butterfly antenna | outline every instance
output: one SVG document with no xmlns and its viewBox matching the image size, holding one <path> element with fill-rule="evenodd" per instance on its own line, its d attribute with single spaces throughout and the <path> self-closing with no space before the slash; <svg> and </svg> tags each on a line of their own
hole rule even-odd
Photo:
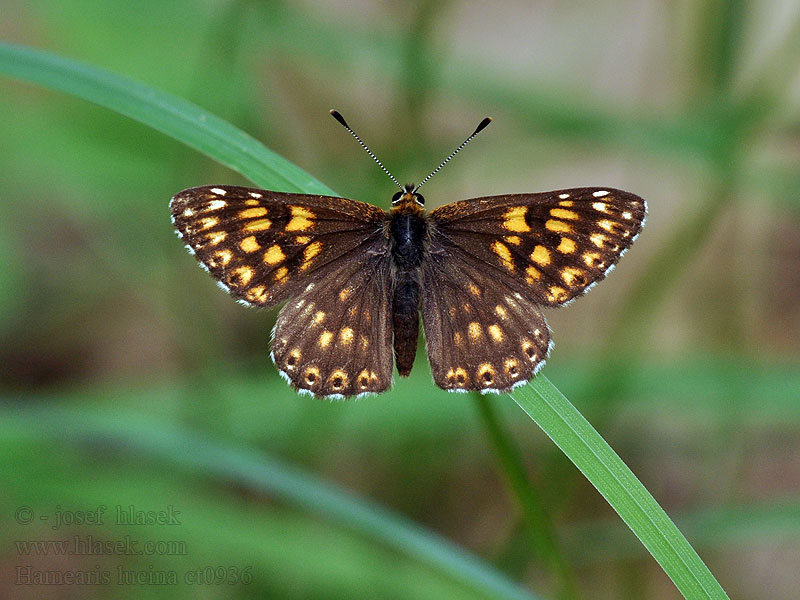
<svg viewBox="0 0 800 600">
<path fill-rule="evenodd" d="M 450 154 L 441 164 L 418 184 L 413 191 L 414 193 L 434 175 L 460 151 L 479 133 L 492 122 L 492 117 L 487 117 L 482 120 L 473 133 Z"/>
<path fill-rule="evenodd" d="M 358 142 L 369 155 L 402 191 L 404 188 L 395 177 L 394 177 L 369 148 L 361 139 L 349 126 L 340 113 L 336 109 L 331 109 L 330 112 L 331 116 L 339 122 Z"/>
</svg>

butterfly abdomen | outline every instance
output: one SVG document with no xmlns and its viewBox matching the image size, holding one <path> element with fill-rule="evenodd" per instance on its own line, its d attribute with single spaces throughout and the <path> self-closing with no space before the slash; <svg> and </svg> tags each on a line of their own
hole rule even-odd
<svg viewBox="0 0 800 600">
<path fill-rule="evenodd" d="M 393 326 L 395 359 L 400 376 L 406 376 L 410 373 L 416 353 L 419 327 L 420 281 L 419 271 L 423 260 L 427 230 L 426 223 L 419 208 L 409 205 L 400 207 L 392 213 L 390 220 L 391 249 L 394 266 L 393 297 Z"/>
<path fill-rule="evenodd" d="M 393 297 L 393 321 L 395 358 L 398 372 L 401 376 L 407 376 L 411 371 L 416 353 L 418 339 L 419 319 L 420 286 L 416 273 L 406 273 L 405 276 L 398 277 L 395 282 Z"/>
</svg>

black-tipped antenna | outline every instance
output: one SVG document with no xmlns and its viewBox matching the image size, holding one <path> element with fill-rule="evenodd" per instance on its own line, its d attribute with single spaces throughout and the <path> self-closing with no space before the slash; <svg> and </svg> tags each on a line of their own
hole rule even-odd
<svg viewBox="0 0 800 600">
<path fill-rule="evenodd" d="M 330 112 L 331 116 L 339 122 L 358 142 L 362 147 L 401 190 L 405 189 L 393 175 L 388 170 L 375 155 L 366 145 L 355 132 L 351 129 L 342 116 L 337 110 L 331 108 Z"/>
<path fill-rule="evenodd" d="M 413 193 L 414 193 L 419 189 L 448 162 L 468 143 L 479 133 L 492 122 L 492 117 L 485 117 L 480 123 L 472 134 L 447 157 L 439 166 L 426 177 L 414 188 Z"/>
</svg>

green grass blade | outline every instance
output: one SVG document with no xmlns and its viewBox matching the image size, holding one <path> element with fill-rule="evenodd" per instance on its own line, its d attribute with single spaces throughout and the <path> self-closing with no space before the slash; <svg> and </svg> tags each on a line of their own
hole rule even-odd
<svg viewBox="0 0 800 600">
<path fill-rule="evenodd" d="M 686 539 L 651 495 L 620 458 L 568 400 L 547 378 L 539 375 L 532 384 L 516 390 L 511 396 L 517 403 L 543 430 L 569 458 L 605 498 L 661 566 L 686 599 L 728 599 L 727 595 Z"/>
<path fill-rule="evenodd" d="M 428 530 L 384 508 L 339 489 L 262 452 L 218 442 L 176 426 L 166 426 L 157 420 L 136 414 L 103 415 L 91 410 L 62 408 L 51 406 L 41 409 L 21 409 L 7 406 L 0 409 L 0 435 L 7 439 L 57 439 L 74 442 L 103 441 L 219 479 L 235 482 L 255 491 L 273 496 L 322 516 L 380 542 L 410 555 L 466 585 L 495 597 L 511 600 L 537 600 L 535 596 L 469 553 Z"/>
<path fill-rule="evenodd" d="M 475 398 L 485 431 L 492 445 L 509 487 L 517 502 L 522 515 L 526 534 L 536 555 L 558 579 L 558 590 L 556 596 L 561 599 L 575 599 L 580 597 L 574 573 L 564 555 L 551 517 L 544 504 L 542 495 L 532 479 L 527 473 L 520 453 L 503 425 L 492 404 L 492 399 L 482 394 L 472 393 Z"/>
<path fill-rule="evenodd" d="M 92 66 L 35 49 L 0 42 L 0 73 L 74 95 L 126 115 L 176 139 L 239 172 L 260 186 L 280 191 L 336 195 L 333 191 L 297 166 L 278 155 L 256 140 L 239 129 L 190 102 L 122 76 Z"/>
</svg>

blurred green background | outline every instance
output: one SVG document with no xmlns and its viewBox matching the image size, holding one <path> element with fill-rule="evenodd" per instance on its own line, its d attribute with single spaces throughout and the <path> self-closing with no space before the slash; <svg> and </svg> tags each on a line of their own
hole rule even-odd
<svg viewBox="0 0 800 600">
<path fill-rule="evenodd" d="M 459 2 L 339 2 L 0 0 L 0 37 L 96 65 L 192 101 L 250 133 L 343 195 L 387 207 L 394 186 L 326 112 L 335 106 L 401 182 L 420 180 L 488 114 L 496 121 L 424 189 L 431 206 L 473 196 L 599 185 L 625 189 L 647 198 L 650 212 L 644 233 L 607 281 L 567 309 L 547 313 L 557 346 L 544 372 L 600 431 L 677 523 L 731 597 L 790 599 L 800 590 L 800 157 L 800 6 L 790 0 L 759 1 Z M 173 234 L 166 202 L 181 188 L 210 183 L 247 184 L 242 177 L 146 126 L 73 97 L 3 77 L 0 87 L 0 598 L 487 598 L 490 594 L 319 513 L 247 475 L 248 457 L 277 461 L 386 507 L 462 547 L 543 598 L 565 594 L 536 552 L 496 460 L 473 397 L 446 394 L 433 387 L 423 353 L 413 374 L 384 396 L 333 404 L 297 396 L 280 380 L 268 358 L 267 341 L 277 313 L 246 310 L 221 293 Z M 594 489 L 509 398 L 490 399 L 523 455 L 568 565 L 573 598 L 677 598 L 678 591 Z M 250 570 L 248 584 L 19 586 L 20 567 L 61 572 L 175 571 L 180 574 L 216 567 Z M 71 539 L 178 541 L 178 553 L 58 555 L 21 548 L 19 542 Z M 178 510 L 180 525 L 118 526 L 112 514 L 131 505 L 141 511 Z M 104 525 L 54 524 L 58 512 L 90 511 L 108 506 Z M 24 523 L 18 508 L 30 507 L 33 523 Z"/>
</svg>

